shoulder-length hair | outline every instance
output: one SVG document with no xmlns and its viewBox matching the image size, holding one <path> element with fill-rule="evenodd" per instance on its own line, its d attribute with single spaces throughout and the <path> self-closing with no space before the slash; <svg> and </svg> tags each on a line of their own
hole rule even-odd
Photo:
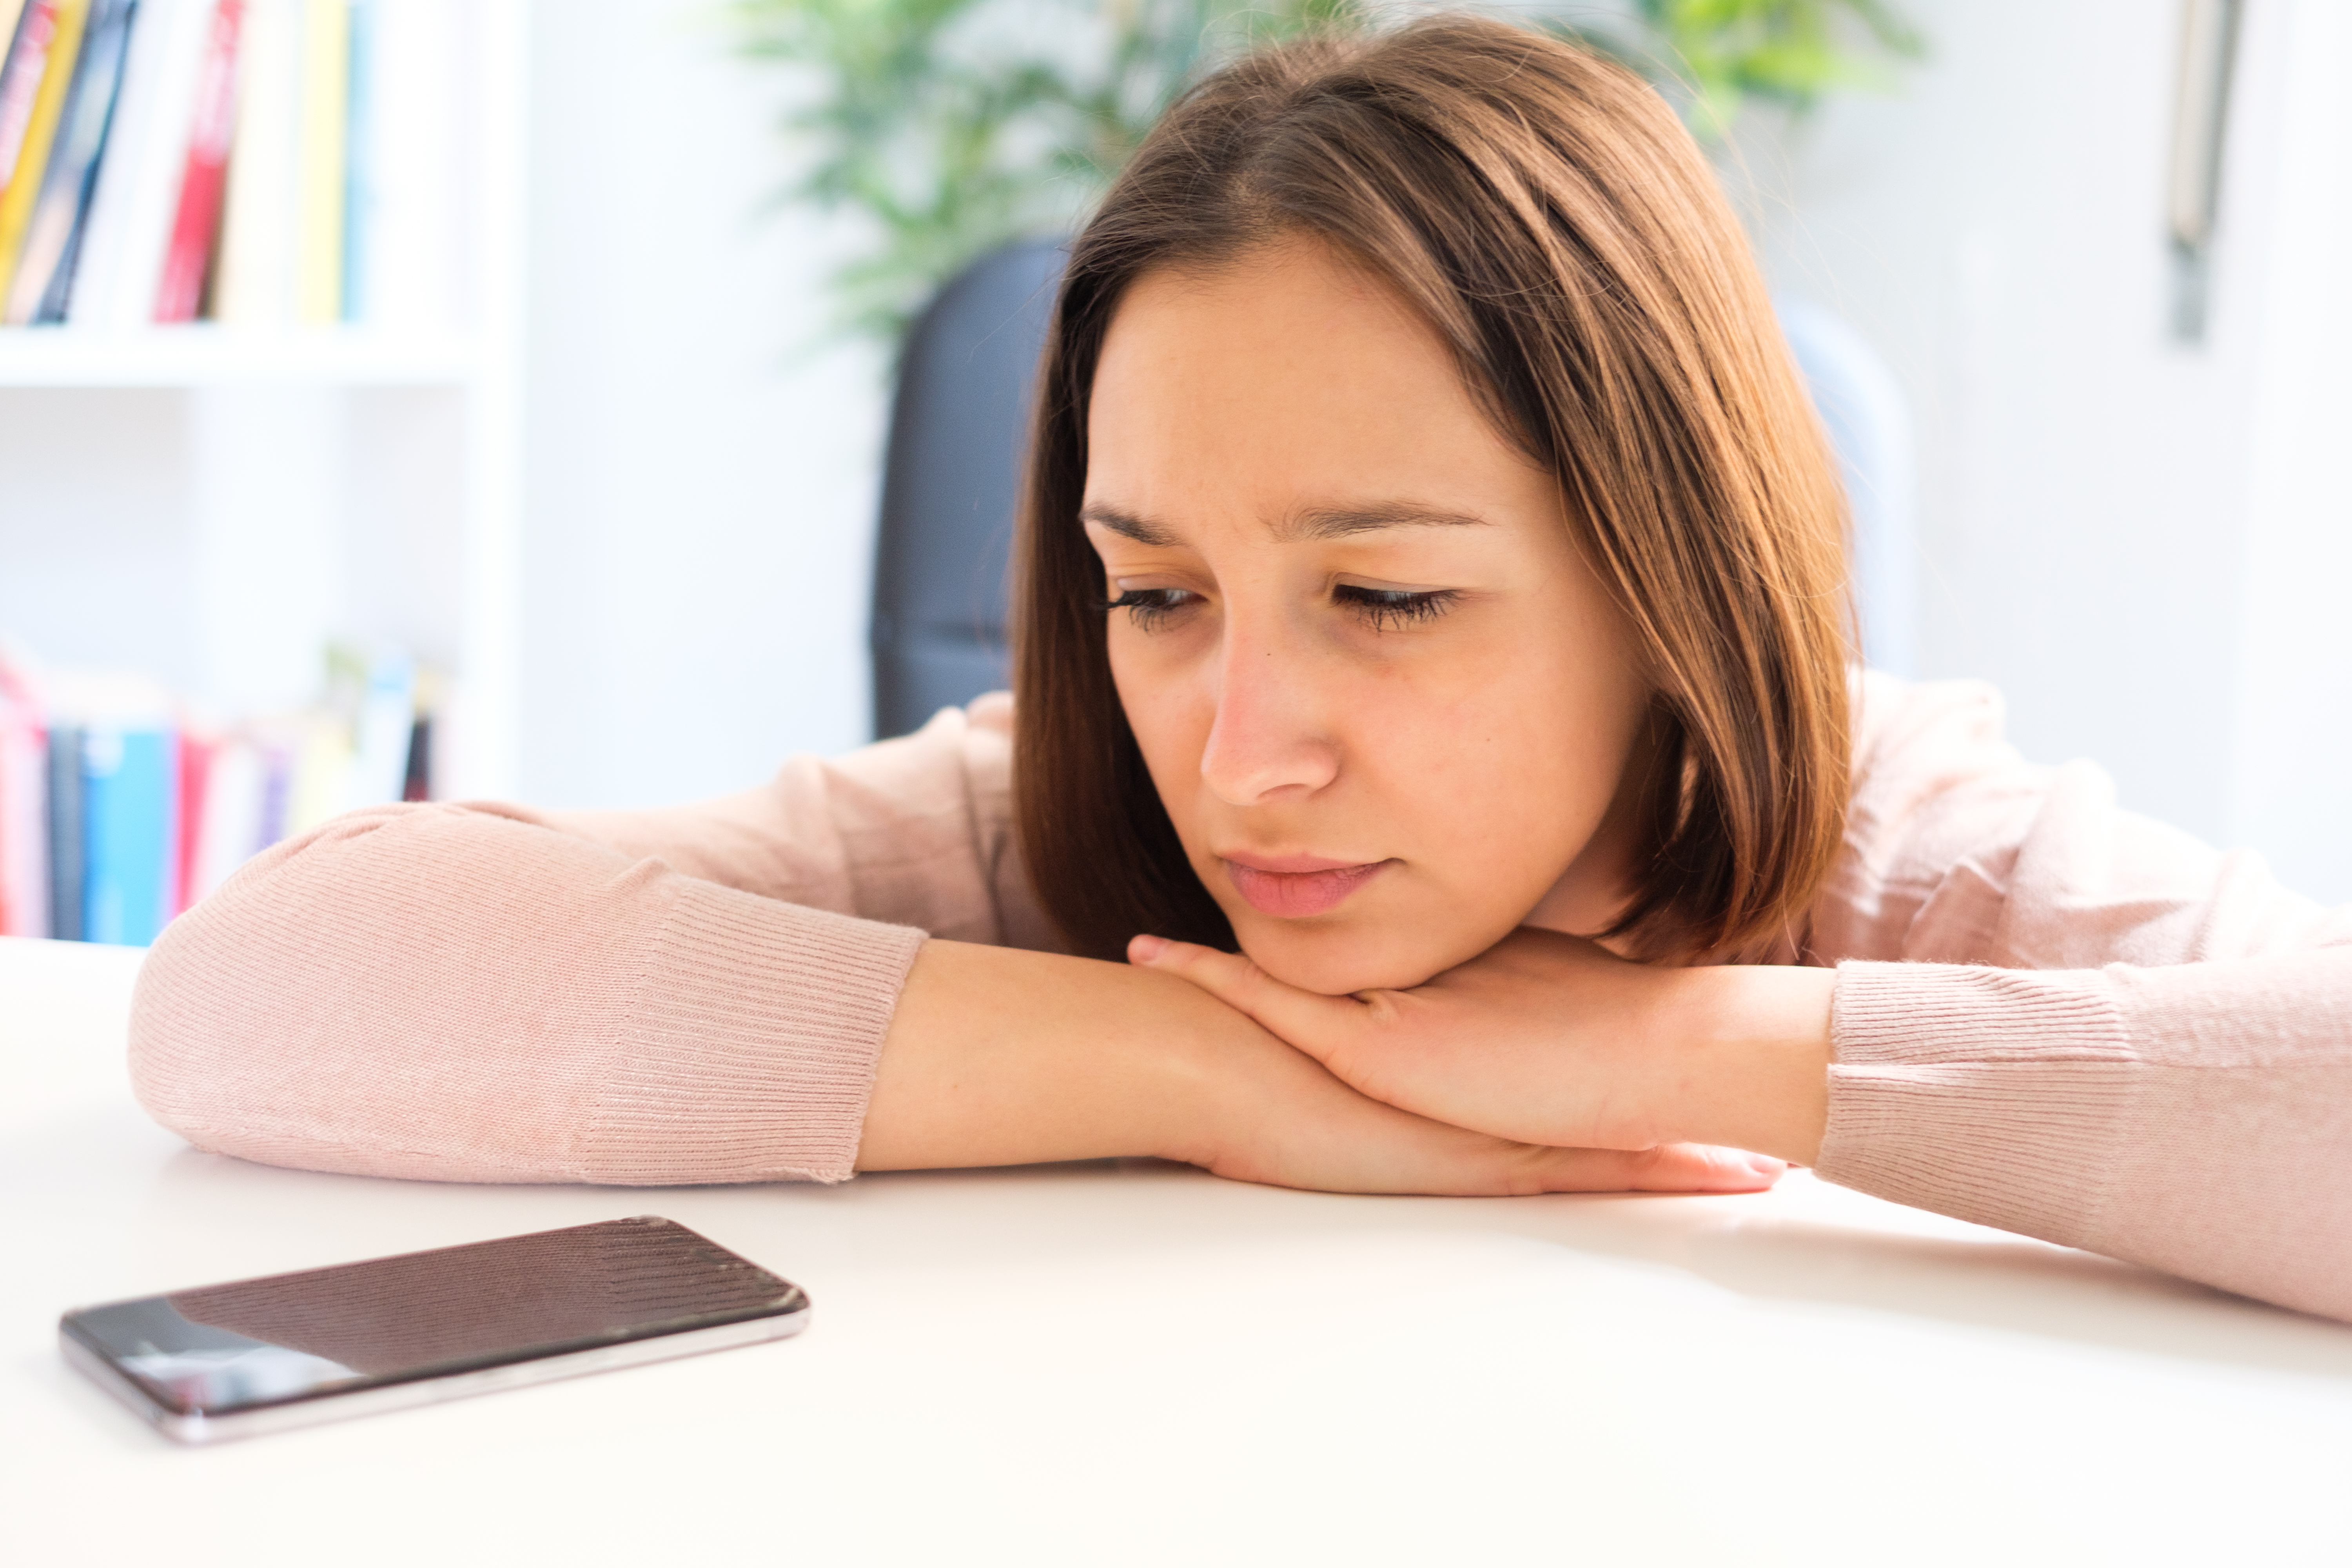
<svg viewBox="0 0 2352 1568">
<path fill-rule="evenodd" d="M 1283 237 L 1314 236 L 1365 263 L 1423 312 L 1457 355 L 1466 384 L 1507 437 L 1559 478 L 1568 525 L 1630 619 L 1653 693 L 1657 756 L 1640 810 L 1643 854 L 1629 903 L 1611 932 L 1652 959 L 1749 952 L 1796 931 L 1840 842 L 1848 785 L 1848 627 L 1843 502 L 1821 430 L 1795 374 L 1742 233 L 1701 153 L 1660 98 L 1623 68 L 1557 41 L 1490 20 L 1448 16 L 1368 37 L 1306 39 L 1239 60 L 1189 92 L 1161 121 L 1074 244 L 1041 370 L 1016 573 L 1014 792 L 1019 840 L 1040 900 L 1076 953 L 1114 959 L 1139 931 L 1231 948 L 1231 927 L 1188 863 L 1123 713 L 1108 666 L 1101 567 L 1080 526 L 1090 393 L 1106 331 L 1128 286 L 1153 268 L 1213 267 Z"/>
</svg>

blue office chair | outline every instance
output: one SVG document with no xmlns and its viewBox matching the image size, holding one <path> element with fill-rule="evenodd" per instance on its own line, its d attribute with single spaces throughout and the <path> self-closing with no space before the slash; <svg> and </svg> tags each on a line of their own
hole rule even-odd
<svg viewBox="0 0 2352 1568">
<path fill-rule="evenodd" d="M 1065 255 L 1061 243 L 1039 240 L 985 256 L 949 284 L 912 326 L 906 344 L 887 453 L 870 630 L 877 737 L 908 733 L 940 709 L 1008 685 L 1008 568 L 1022 451 L 1034 376 Z M 1784 299 L 1776 308 L 1841 459 L 1855 521 L 1857 591 L 1867 653 L 1874 666 L 1910 674 L 1916 653 L 1916 582 L 1910 426 L 1901 390 L 1885 363 L 1852 328 L 1820 306 Z"/>
<path fill-rule="evenodd" d="M 905 345 L 886 458 L 870 624 L 876 734 L 883 738 L 912 731 L 940 709 L 1007 686 L 1009 561 L 1029 403 L 1066 253 L 1059 241 L 1022 244 L 990 254 L 950 281 L 912 326 Z"/>
</svg>

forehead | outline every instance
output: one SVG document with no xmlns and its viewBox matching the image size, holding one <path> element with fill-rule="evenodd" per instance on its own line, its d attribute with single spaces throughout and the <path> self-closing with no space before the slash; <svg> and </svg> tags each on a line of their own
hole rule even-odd
<svg viewBox="0 0 2352 1568">
<path fill-rule="evenodd" d="M 1139 278 L 1124 297 L 1106 337 L 1089 402 L 1087 502 L 1135 516 L 1171 516 L 1206 507 L 1223 514 L 1238 507 L 1273 525 L 1304 514 L 1412 505 L 1472 514 L 1549 479 L 1497 434 L 1465 387 L 1456 360 L 1437 331 L 1382 279 L 1314 241 L 1291 240 L 1260 248 L 1214 270 L 1159 270 Z"/>
</svg>

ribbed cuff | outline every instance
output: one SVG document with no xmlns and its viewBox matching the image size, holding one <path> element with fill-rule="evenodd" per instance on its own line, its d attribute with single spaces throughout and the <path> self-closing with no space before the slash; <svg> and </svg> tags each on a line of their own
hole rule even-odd
<svg viewBox="0 0 2352 1568">
<path fill-rule="evenodd" d="M 852 1174 L 882 1040 L 925 932 L 793 906 L 706 883 L 682 881 L 678 898 L 656 938 L 630 1005 L 615 1075 L 601 1092 L 586 1148 L 590 1180 L 623 1185 L 801 1180 L 838 1182 Z"/>
<path fill-rule="evenodd" d="M 2142 1072 L 2106 982 L 2098 972 L 2029 972 L 1941 964 L 1856 963 L 1840 964 L 1833 1003 L 1828 1123 L 1817 1168 L 1822 1178 L 1895 1201 L 2068 1245 L 2078 1245 L 2095 1222 Z"/>
</svg>

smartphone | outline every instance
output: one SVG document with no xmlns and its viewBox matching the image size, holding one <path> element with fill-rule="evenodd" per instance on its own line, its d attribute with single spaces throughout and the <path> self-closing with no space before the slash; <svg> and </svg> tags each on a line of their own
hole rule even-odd
<svg viewBox="0 0 2352 1568">
<path fill-rule="evenodd" d="M 189 1444 L 247 1436 L 773 1339 L 795 1334 L 808 1322 L 810 1300 L 801 1289 L 667 1218 L 645 1215 L 80 1308 L 59 1320 L 64 1357 L 171 1437 Z"/>
</svg>

